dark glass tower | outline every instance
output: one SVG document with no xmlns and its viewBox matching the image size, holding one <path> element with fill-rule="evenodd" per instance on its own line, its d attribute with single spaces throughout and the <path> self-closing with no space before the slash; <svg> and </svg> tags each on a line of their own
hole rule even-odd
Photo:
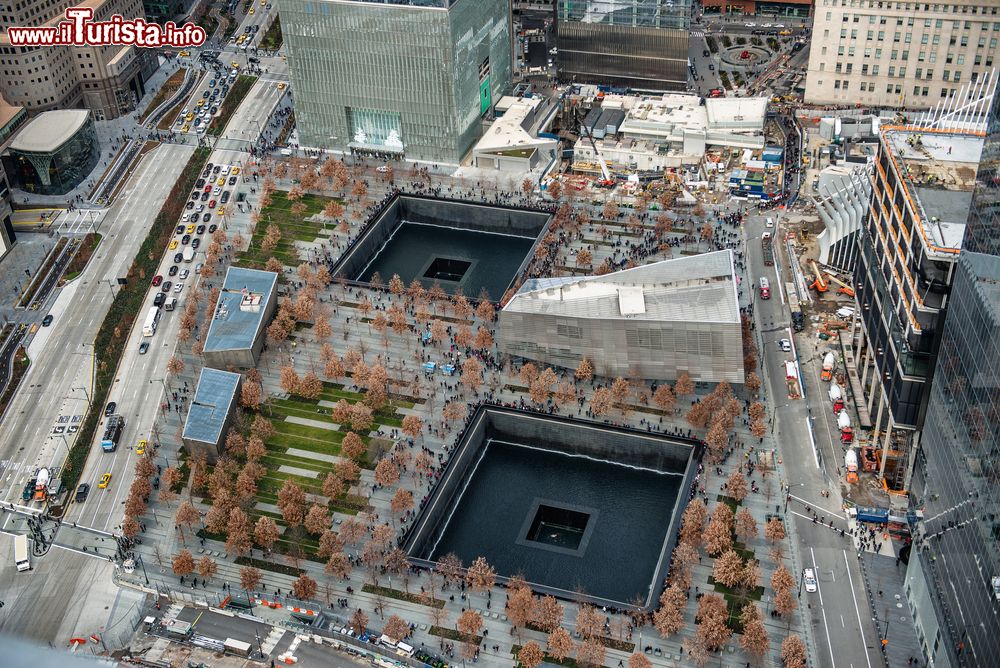
<svg viewBox="0 0 1000 668">
<path fill-rule="evenodd" d="M 906 590 L 927 661 L 936 666 L 996 666 L 1000 660 L 1000 458 L 1000 216 L 998 174 L 1000 163 L 1000 95 L 994 95 L 968 223 L 950 295 L 910 497 L 916 509 L 922 511 L 908 565 Z"/>
</svg>

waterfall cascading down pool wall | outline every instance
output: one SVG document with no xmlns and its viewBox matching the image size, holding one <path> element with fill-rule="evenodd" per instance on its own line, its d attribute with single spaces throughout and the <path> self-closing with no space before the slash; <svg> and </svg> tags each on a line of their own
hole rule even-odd
<svg viewBox="0 0 1000 668">
<path fill-rule="evenodd" d="M 431 567 L 446 553 L 453 552 L 467 565 L 481 555 L 496 569 L 500 582 L 520 572 L 538 593 L 617 607 L 635 605 L 648 610 L 654 609 L 663 587 L 681 518 L 696 474 L 701 448 L 699 442 L 572 419 L 487 405 L 479 407 L 403 545 L 414 564 Z"/>
<path fill-rule="evenodd" d="M 350 283 L 366 285 L 377 270 L 385 282 L 393 274 L 399 274 L 407 285 L 415 278 L 429 288 L 436 280 L 448 294 L 461 290 L 467 296 L 475 299 L 484 288 L 496 302 L 527 267 L 552 215 L 535 210 L 413 195 L 396 194 L 369 220 L 363 233 L 334 267 L 333 277 Z"/>
</svg>

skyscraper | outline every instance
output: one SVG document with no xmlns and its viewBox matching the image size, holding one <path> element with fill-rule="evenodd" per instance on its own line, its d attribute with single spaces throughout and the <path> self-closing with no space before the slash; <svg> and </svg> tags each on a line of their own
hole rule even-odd
<svg viewBox="0 0 1000 668">
<path fill-rule="evenodd" d="M 691 0 L 557 0 L 558 73 L 561 81 L 598 84 L 647 90 L 682 90 L 686 89 Z"/>
<path fill-rule="evenodd" d="M 995 666 L 1000 655 L 1000 444 L 1000 180 L 1000 95 L 994 93 L 962 251 L 957 263 L 919 451 L 911 487 L 911 504 L 920 513 L 907 571 L 906 591 L 926 660 L 933 666 Z"/>
<path fill-rule="evenodd" d="M 457 165 L 482 133 L 482 118 L 490 114 L 494 102 L 510 89 L 512 75 L 509 4 L 503 0 L 400 0 L 385 2 L 358 0 L 283 0 L 279 6 L 293 86 L 298 131 L 302 145 Z"/>
</svg>

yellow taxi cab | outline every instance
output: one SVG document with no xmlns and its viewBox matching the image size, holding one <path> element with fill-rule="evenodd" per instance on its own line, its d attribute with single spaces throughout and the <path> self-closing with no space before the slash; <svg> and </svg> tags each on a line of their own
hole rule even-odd
<svg viewBox="0 0 1000 668">
<path fill-rule="evenodd" d="M 229 175 L 236 175 L 240 173 L 240 167 L 236 166 L 234 166 L 231 171 Z"/>
<path fill-rule="evenodd" d="M 101 477 L 98 487 L 101 489 L 106 489 L 109 485 L 112 475 L 111 473 L 104 473 Z"/>
<path fill-rule="evenodd" d="M 174 250 L 176 249 L 178 245 L 178 240 L 174 239 L 170 241 L 168 248 L 170 250 Z"/>
<path fill-rule="evenodd" d="M 235 69 L 239 69 L 240 66 L 239 65 L 237 61 L 231 61 L 230 66 L 231 68 Z"/>
<path fill-rule="evenodd" d="M 277 89 L 280 91 L 285 89 L 286 88 L 286 84 L 282 82 L 277 84 Z"/>
<path fill-rule="evenodd" d="M 183 132 L 186 133 L 190 131 L 190 126 L 186 124 L 181 128 L 182 133 Z"/>
<path fill-rule="evenodd" d="M 219 216 L 221 216 L 225 215 L 225 207 L 219 207 L 216 211 Z"/>
<path fill-rule="evenodd" d="M 135 451 L 137 455 L 144 455 L 148 443 L 146 439 L 142 439 L 138 441 Z"/>
<path fill-rule="evenodd" d="M 194 234 L 196 228 L 196 224 L 189 224 L 186 229 L 186 234 Z"/>
<path fill-rule="evenodd" d="M 242 34 L 236 39 L 236 43 L 239 45 L 243 44 L 243 43 L 246 39 L 246 34 Z"/>
<path fill-rule="evenodd" d="M 181 57 L 188 57 L 190 56 L 190 52 L 185 50 L 181 50 L 178 55 Z"/>
<path fill-rule="evenodd" d="M 787 29 L 786 29 L 779 31 L 778 35 L 785 36 L 789 36 L 793 34 L 791 30 Z"/>
<path fill-rule="evenodd" d="M 188 112 L 184 118 L 187 122 L 193 121 L 194 117 L 194 116 L 193 112 Z"/>
<path fill-rule="evenodd" d="M 226 179 L 225 177 L 221 177 L 216 181 L 216 185 L 220 186 L 224 186 L 226 183 Z"/>
<path fill-rule="evenodd" d="M 196 106 L 199 107 L 204 106 L 206 102 L 206 100 L 202 98 L 197 101 Z"/>
<path fill-rule="evenodd" d="M 255 14 L 256 10 L 255 8 L 251 7 L 248 12 L 248 14 L 252 15 Z"/>
</svg>

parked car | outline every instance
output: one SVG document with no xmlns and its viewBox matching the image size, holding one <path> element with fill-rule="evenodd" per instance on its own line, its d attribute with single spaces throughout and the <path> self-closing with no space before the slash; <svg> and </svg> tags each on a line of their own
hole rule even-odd
<svg viewBox="0 0 1000 668">
<path fill-rule="evenodd" d="M 178 225 L 175 230 L 175 234 L 183 234 L 185 226 L 183 225 Z M 186 222 L 187 218 L 187 214 L 185 214 L 185 216 L 183 220 Z"/>
<path fill-rule="evenodd" d="M 116 402 L 109 402 L 106 406 L 106 408 L 104 413 L 106 417 L 114 414 L 117 408 Z"/>
<path fill-rule="evenodd" d="M 196 230 L 196 234 L 200 235 L 204 233 L 206 228 L 204 224 L 198 226 Z"/>
<path fill-rule="evenodd" d="M 212 223 L 214 224 L 209 225 L 208 229 L 208 233 L 211 234 L 215 232 L 218 229 L 216 224 Z"/>
<path fill-rule="evenodd" d="M 168 280 L 163 283 L 161 289 L 162 293 L 167 293 L 169 292 L 172 285 L 171 281 Z"/>
<path fill-rule="evenodd" d="M 163 279 L 162 275 L 157 275 L 153 277 L 152 282 L 152 287 L 156 287 L 160 285 Z"/>
<path fill-rule="evenodd" d="M 791 343 L 789 339 L 782 339 L 778 342 L 779 346 L 783 352 L 791 352 Z"/>
<path fill-rule="evenodd" d="M 162 306 L 165 300 L 165 295 L 159 291 L 154 297 L 153 304 L 154 306 L 158 307 Z"/>
<path fill-rule="evenodd" d="M 231 176 L 228 181 L 229 186 L 230 185 L 234 185 L 238 182 L 236 181 L 238 180 L 236 176 Z"/>
<path fill-rule="evenodd" d="M 206 212 L 203 216 L 202 220 L 205 224 L 206 223 L 211 219 L 211 214 Z"/>
<path fill-rule="evenodd" d="M 174 264 L 175 265 L 171 265 L 168 271 L 168 276 L 174 277 L 178 272 L 180 270 L 178 269 L 178 265 Z"/>
<path fill-rule="evenodd" d="M 185 268 L 185 269 L 181 270 L 179 277 L 180 280 L 184 280 L 188 278 L 190 274 L 189 270 Z"/>
<path fill-rule="evenodd" d="M 198 188 L 202 188 L 205 184 L 205 179 L 201 178 L 199 178 L 195 183 L 195 187 Z"/>
<path fill-rule="evenodd" d="M 187 202 L 186 207 L 188 209 L 192 209 L 194 206 L 195 202 L 193 200 Z"/>
<path fill-rule="evenodd" d="M 175 264 L 180 263 L 183 259 L 183 253 L 176 253 L 174 256 L 173 261 Z"/>
<path fill-rule="evenodd" d="M 191 238 L 190 234 L 185 234 L 181 239 L 181 244 L 184 245 L 188 244 L 190 242 Z"/>
<path fill-rule="evenodd" d="M 182 282 L 178 282 L 174 287 L 174 293 L 178 293 L 182 292 L 184 285 Z"/>
<path fill-rule="evenodd" d="M 85 501 L 89 493 L 90 485 L 86 483 L 81 483 L 78 487 L 76 492 L 75 499 L 76 503 L 81 503 Z"/>
<path fill-rule="evenodd" d="M 816 581 L 814 569 L 810 568 L 805 568 L 803 574 L 803 578 L 806 591 L 810 593 L 815 593 L 818 589 L 817 581 Z"/>
<path fill-rule="evenodd" d="M 191 248 L 197 249 L 200 245 L 201 241 L 200 238 L 194 238 L 191 244 Z"/>
<path fill-rule="evenodd" d="M 53 315 L 49 314 L 44 317 L 42 321 L 42 325 L 43 327 L 47 327 L 51 324 L 53 320 Z"/>
<path fill-rule="evenodd" d="M 227 190 L 222 193 L 220 200 L 220 202 L 224 204 L 228 202 L 230 198 L 230 191 Z"/>
</svg>

